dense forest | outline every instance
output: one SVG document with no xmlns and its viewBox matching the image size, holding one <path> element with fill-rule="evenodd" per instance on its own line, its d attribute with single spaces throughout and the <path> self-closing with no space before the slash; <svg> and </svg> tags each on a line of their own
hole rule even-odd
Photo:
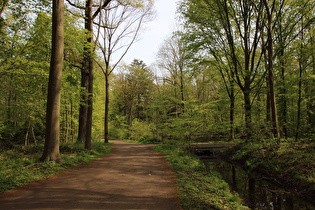
<svg viewBox="0 0 315 210">
<path fill-rule="evenodd" d="M 142 29 L 154 16 L 153 2 L 149 0 L 130 1 L 126 0 L 91 1 L 67 0 L 64 4 L 64 42 L 60 110 L 57 114 L 60 118 L 60 142 L 85 142 L 88 150 L 91 141 L 98 139 L 130 139 L 151 142 L 178 142 L 187 144 L 193 141 L 220 140 L 242 140 L 246 142 L 266 142 L 270 144 L 278 145 L 285 141 L 299 142 L 313 139 L 315 132 L 315 57 L 314 20 L 315 1 L 261 0 L 240 0 L 236 1 L 214 0 L 178 0 L 178 17 L 180 29 L 169 36 L 160 47 L 154 65 L 148 65 L 144 61 L 136 59 L 131 64 L 124 64 L 120 61 L 136 40 Z M 47 126 L 46 109 L 50 65 L 51 61 L 54 28 L 52 28 L 53 9 L 50 1 L 40 0 L 3 0 L 0 6 L 0 89 L 0 142 L 7 147 L 18 144 L 26 145 L 44 143 Z"/>
</svg>

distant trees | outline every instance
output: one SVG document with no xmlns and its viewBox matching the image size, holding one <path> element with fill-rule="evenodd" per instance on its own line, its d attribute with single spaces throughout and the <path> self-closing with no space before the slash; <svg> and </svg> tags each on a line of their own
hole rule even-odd
<svg viewBox="0 0 315 210">
<path fill-rule="evenodd" d="M 2 49 L 0 53 L 0 86 L 2 90 L 0 94 L 0 139 L 9 145 L 17 142 L 26 144 L 33 143 L 42 143 L 45 135 L 45 108 L 49 66 L 58 64 L 50 61 L 52 52 L 51 37 L 51 6 L 49 1 L 32 0 L 27 4 L 23 1 L 1 1 L 0 8 L 1 39 L 0 44 Z M 93 63 L 97 60 L 102 62 L 95 52 L 97 38 L 109 38 L 103 31 L 111 31 L 111 41 L 115 40 L 114 48 L 110 47 L 109 55 L 112 56 L 112 50 L 117 50 L 122 53 L 120 58 L 113 63 L 108 63 L 108 69 L 113 70 L 137 38 L 143 23 L 150 19 L 153 5 L 153 1 L 139 1 L 135 2 L 125 1 L 116 1 L 109 6 L 110 0 L 100 1 L 96 3 L 92 1 L 75 1 L 67 0 L 65 5 L 67 10 L 64 14 L 65 36 L 63 68 L 64 66 L 64 78 L 51 77 L 57 79 L 57 85 L 62 79 L 62 87 L 51 85 L 58 89 L 53 91 L 61 91 L 60 101 L 61 101 L 60 109 L 53 112 L 55 114 L 60 112 L 60 133 L 61 141 L 76 141 L 77 132 L 79 133 L 78 142 L 85 142 L 85 146 L 88 150 L 91 146 L 92 132 L 92 97 L 101 94 L 101 89 L 97 87 L 98 92 L 93 94 Z M 108 21 L 107 17 L 116 15 L 121 16 L 118 27 L 115 17 Z M 79 106 L 87 111 L 79 111 Z M 101 130 L 94 125 L 93 130 Z M 93 24 L 95 29 L 100 28 L 93 33 Z M 54 135 L 47 134 L 47 139 Z M 110 16 L 103 16 L 105 13 Z M 81 19 L 84 15 L 87 18 Z M 59 135 L 57 131 L 53 133 Z M 99 69 L 105 65 L 101 65 Z"/>
<path fill-rule="evenodd" d="M 105 81 L 105 103 L 104 126 L 104 141 L 108 143 L 109 137 L 109 104 L 110 100 L 109 95 L 109 77 L 126 54 L 138 37 L 143 24 L 150 20 L 153 14 L 152 12 L 153 2 L 150 0 L 144 0 L 137 2 L 130 2 L 128 1 L 124 2 L 114 1 L 109 3 L 109 9 L 106 9 L 100 12 L 99 18 L 97 22 L 98 29 L 97 36 L 97 46 L 102 55 L 102 59 L 97 62 L 98 66 L 102 69 Z"/>
<path fill-rule="evenodd" d="M 74 2 L 70 0 L 66 0 L 68 4 L 75 9 L 80 9 L 78 10 L 84 11 L 84 21 L 85 37 L 81 41 L 83 45 L 82 59 L 76 65 L 81 71 L 81 100 L 79 112 L 78 139 L 76 139 L 80 142 L 85 142 L 85 148 L 90 150 L 92 138 L 92 125 L 93 103 L 93 74 L 95 55 L 95 43 L 93 31 L 93 27 L 95 18 L 99 15 L 101 11 L 107 7 L 111 0 L 98 1 L 98 5 L 93 4 L 94 0 L 88 0 L 84 2 Z M 72 12 L 76 16 L 80 16 L 79 12 Z"/>
<path fill-rule="evenodd" d="M 145 124 L 149 125 L 152 119 L 152 115 L 150 112 L 150 108 L 152 101 L 152 96 L 155 91 L 155 86 L 153 82 L 153 74 L 150 69 L 143 61 L 135 59 L 132 63 L 123 67 L 120 74 L 115 75 L 113 82 L 112 105 L 111 117 L 112 124 L 117 126 L 123 131 L 125 128 L 125 134 L 120 134 L 128 138 L 132 138 L 135 128 L 138 124 Z M 118 121 L 123 119 L 123 121 Z"/>
<path fill-rule="evenodd" d="M 184 108 L 183 105 L 185 98 L 184 88 L 185 74 L 186 55 L 183 43 L 180 40 L 179 34 L 173 34 L 173 36 L 165 39 L 160 48 L 157 55 L 157 64 L 159 68 L 167 72 L 164 78 L 166 82 L 170 83 L 173 87 L 174 94 L 174 98 L 175 98 L 181 101 L 179 107 L 181 110 Z"/>
<path fill-rule="evenodd" d="M 272 143 L 279 144 L 282 137 L 298 140 L 311 137 L 314 133 L 315 122 L 314 117 L 315 110 L 314 83 L 315 68 L 314 41 L 314 19 L 315 1 L 278 1 L 252 0 L 248 1 L 200 0 L 183 0 L 179 6 L 183 23 L 181 31 L 177 31 L 164 41 L 157 55 L 155 66 L 146 66 L 145 61 L 135 60 L 127 65 L 120 65 L 123 58 L 138 37 L 143 25 L 152 18 L 153 1 L 119 1 L 113 0 L 91 1 L 77 1 L 65 0 L 64 26 L 63 77 L 58 74 L 50 79 L 56 79 L 54 85 L 50 80 L 49 101 L 54 98 L 50 93 L 57 93 L 55 102 L 48 102 L 50 114 L 47 110 L 47 120 L 45 120 L 45 105 L 47 98 L 48 68 L 55 74 L 60 68 L 60 58 L 54 57 L 57 45 L 52 45 L 51 10 L 50 2 L 41 0 L 18 1 L 1 1 L 0 6 L 0 112 L 0 140 L 9 146 L 16 144 L 43 143 L 44 135 L 47 142 L 42 160 L 58 160 L 57 144 L 59 135 L 61 141 L 84 142 L 86 150 L 91 147 L 92 129 L 98 138 L 103 135 L 106 143 L 109 138 L 125 138 L 158 141 L 174 140 L 189 143 L 193 140 L 205 140 L 211 138 L 227 138 L 232 139 L 243 138 L 248 141 L 273 139 Z M 60 109 L 56 108 L 60 96 Z M 93 107 L 98 110 L 92 114 Z M 45 135 L 45 123 L 48 129 Z M 92 116 L 97 120 L 92 123 Z"/>
<path fill-rule="evenodd" d="M 5 142 L 9 142 L 16 139 L 28 141 L 25 135 L 28 130 L 34 132 L 37 138 L 42 138 L 43 134 L 46 97 L 46 80 L 48 73 L 51 50 L 51 44 L 50 46 L 51 36 L 51 21 L 50 17 L 37 11 L 35 7 L 31 7 L 35 1 L 29 1 L 30 5 L 22 7 L 19 0 L 14 4 L 9 0 L 6 5 L 2 10 L 3 26 L 0 33 L 0 44 L 1 48 L 0 57 L 0 87 L 2 90 L 0 94 L 0 131 Z M 32 21 L 35 16 L 37 18 Z"/>
<path fill-rule="evenodd" d="M 301 2 L 273 1 L 256 0 L 258 1 L 187 0 L 182 2 L 180 9 L 184 18 L 184 24 L 183 31 L 177 32 L 163 43 L 157 57 L 157 74 L 154 81 L 154 88 L 149 95 L 151 99 L 144 110 L 148 114 L 145 122 L 134 112 L 127 112 L 127 107 L 132 105 L 135 99 L 124 94 L 128 92 L 129 88 L 127 81 L 129 69 L 121 72 L 114 76 L 113 97 L 113 108 L 110 122 L 120 127 L 126 132 L 132 133 L 137 126 L 145 127 L 155 139 L 166 141 L 171 139 L 183 141 L 187 143 L 194 139 L 225 138 L 243 138 L 247 141 L 263 140 L 270 139 L 272 143 L 279 145 L 281 137 L 300 139 L 313 135 L 311 129 L 312 106 L 314 97 L 310 95 L 313 73 L 313 58 L 310 49 L 313 45 L 312 19 L 309 15 L 314 9 L 314 1 Z M 135 135 L 119 135 L 124 137 L 135 138 Z"/>
<path fill-rule="evenodd" d="M 285 61 L 286 52 L 289 46 L 294 46 L 293 42 L 298 41 L 298 36 L 301 37 L 301 31 L 309 28 L 310 24 L 313 20 L 308 18 L 309 11 L 314 11 L 314 2 L 310 1 L 297 3 L 282 1 L 266 1 L 262 0 L 252 1 L 240 1 L 204 0 L 202 1 L 188 0 L 182 2 L 181 7 L 182 14 L 185 18 L 185 27 L 186 31 L 184 38 L 186 44 L 192 52 L 195 52 L 197 58 L 208 62 L 210 66 L 217 66 L 222 78 L 225 82 L 226 89 L 231 101 L 231 110 L 233 110 L 234 96 L 234 82 L 243 93 L 243 98 L 245 122 L 245 133 L 247 139 L 254 138 L 253 131 L 258 129 L 256 126 L 270 128 L 272 135 L 277 139 L 279 144 L 281 132 L 287 136 L 288 116 L 287 101 L 287 88 L 284 86 L 277 86 L 277 82 L 283 85 L 285 82 L 285 69 L 288 67 Z M 262 123 L 260 117 L 256 117 L 253 123 L 253 107 L 257 106 L 258 110 L 262 110 L 260 105 L 262 97 L 266 100 L 266 104 L 265 108 L 266 116 L 265 120 L 266 124 Z M 277 106 L 276 95 L 279 95 L 279 87 L 281 87 L 280 101 L 281 107 L 280 123 Z M 303 18 L 305 22 L 302 30 L 297 27 Z M 215 60 L 217 64 L 211 64 L 210 60 Z M 298 59 L 291 57 L 290 59 L 298 61 Z M 298 104 L 297 110 L 299 114 L 300 109 Z M 232 123 L 233 116 L 231 115 L 230 119 Z M 299 101 L 301 97 L 294 98 Z M 281 83 L 278 78 L 283 78 Z M 307 35 L 312 36 L 311 32 Z M 278 72 L 281 72 L 280 77 Z M 300 87 L 301 84 L 296 84 Z M 295 81 L 302 81 L 298 79 Z"/>
</svg>

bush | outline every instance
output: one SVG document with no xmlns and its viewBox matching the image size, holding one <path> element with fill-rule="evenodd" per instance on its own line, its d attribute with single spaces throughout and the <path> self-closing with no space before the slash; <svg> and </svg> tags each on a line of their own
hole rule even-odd
<svg viewBox="0 0 315 210">
<path fill-rule="evenodd" d="M 155 143 L 159 142 L 159 139 L 153 135 L 152 131 L 152 127 L 151 125 L 137 119 L 136 119 L 134 120 L 133 121 L 132 126 L 130 130 L 130 139 L 138 141 L 142 143 Z"/>
<path fill-rule="evenodd" d="M 139 140 L 140 143 L 147 144 L 156 144 L 161 142 L 160 138 L 150 135 L 146 134 L 142 136 Z"/>
</svg>

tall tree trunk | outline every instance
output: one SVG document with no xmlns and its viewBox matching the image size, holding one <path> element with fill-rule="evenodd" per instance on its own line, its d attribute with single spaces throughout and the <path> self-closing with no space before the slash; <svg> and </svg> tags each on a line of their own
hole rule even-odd
<svg viewBox="0 0 315 210">
<path fill-rule="evenodd" d="M 11 113 L 12 115 L 12 106 L 13 90 L 13 74 L 10 74 L 10 79 L 8 91 L 7 108 L 8 106 L 7 113 L 7 125 L 13 125 L 12 117 Z"/>
<path fill-rule="evenodd" d="M 234 81 L 230 81 L 230 97 L 229 95 L 230 101 L 230 138 L 233 139 L 235 138 L 235 134 L 234 130 L 235 132 L 234 125 L 234 119 L 235 103 L 234 86 Z"/>
<path fill-rule="evenodd" d="M 69 112 L 67 104 L 65 107 L 65 124 L 64 128 L 65 126 L 65 130 L 64 141 L 67 142 L 68 142 L 69 132 Z"/>
<path fill-rule="evenodd" d="M 107 143 L 108 143 L 109 139 L 109 129 L 108 125 L 109 121 L 109 67 L 110 66 L 106 65 L 105 80 L 105 104 L 104 125 L 104 142 Z"/>
<path fill-rule="evenodd" d="M 88 96 L 87 100 L 88 104 L 86 128 L 85 149 L 91 149 L 92 137 L 92 124 L 93 104 L 93 55 L 94 51 L 93 42 L 93 23 L 92 14 L 93 0 L 87 0 L 86 3 L 86 15 L 85 13 L 86 19 L 85 27 L 87 30 L 88 35 L 87 39 L 88 51 L 84 53 L 86 53 L 86 57 L 88 72 L 89 72 L 88 77 Z"/>
<path fill-rule="evenodd" d="M 287 124 L 287 98 L 286 94 L 287 94 L 285 78 L 285 69 L 284 64 L 285 66 L 284 55 L 284 49 L 281 49 L 280 54 L 280 59 L 279 57 L 281 68 L 281 78 L 282 82 L 281 89 L 281 99 L 280 97 L 281 107 L 281 126 L 283 130 L 283 134 L 286 139 L 288 135 Z"/>
<path fill-rule="evenodd" d="M 93 78 L 93 61 L 91 58 L 90 63 L 90 67 L 89 84 L 89 88 L 88 105 L 87 122 L 86 140 L 85 143 L 85 149 L 91 149 L 92 143 L 92 126 L 93 120 L 92 122 L 93 110 Z"/>
<path fill-rule="evenodd" d="M 64 39 L 64 30 L 63 26 L 64 18 L 64 0 L 53 0 L 53 8 L 52 31 L 52 52 L 50 64 L 50 70 L 48 88 L 47 106 L 46 115 L 46 130 L 44 151 L 42 157 L 39 159 L 42 161 L 60 161 L 59 143 L 60 125 L 60 103 L 61 83 L 63 63 Z"/>
<path fill-rule="evenodd" d="M 297 120 L 295 136 L 295 141 L 298 141 L 300 135 L 301 115 L 301 110 L 302 94 L 302 64 L 300 60 L 299 65 L 299 75 L 298 90 L 298 94 L 297 111 Z"/>
<path fill-rule="evenodd" d="M 245 119 L 245 131 L 246 139 L 249 140 L 252 136 L 252 125 L 251 108 L 250 92 L 251 94 L 250 88 L 245 86 L 243 91 L 244 101 Z"/>
<path fill-rule="evenodd" d="M 284 56 L 285 56 L 285 39 L 283 35 L 284 33 L 283 28 L 283 24 L 282 11 L 279 11 L 279 40 L 280 48 L 278 58 L 280 64 L 281 74 L 281 85 L 279 101 L 280 107 L 281 108 L 279 112 L 280 113 L 279 118 L 280 127 L 281 129 L 282 127 L 284 139 L 288 137 L 287 120 L 287 93 L 285 73 L 285 64 L 286 64 Z"/>
<path fill-rule="evenodd" d="M 84 142 L 86 137 L 86 127 L 87 123 L 88 107 L 88 87 L 89 79 L 87 71 L 88 71 L 86 67 L 83 66 L 82 70 L 81 71 L 81 98 L 79 112 L 79 121 L 78 136 L 77 141 L 80 142 Z M 84 63 L 89 61 L 87 61 L 84 57 Z"/>
<path fill-rule="evenodd" d="M 280 132 L 278 118 L 276 102 L 275 90 L 274 85 L 273 65 L 273 50 L 271 34 L 269 38 L 268 36 L 268 48 L 267 46 L 268 54 L 268 81 L 269 85 L 270 101 L 271 112 L 272 120 L 272 127 L 274 136 L 277 140 L 278 145 L 280 142 Z"/>
<path fill-rule="evenodd" d="M 312 80 L 308 83 L 308 87 L 307 91 L 308 93 L 307 108 L 307 117 L 308 115 L 307 121 L 310 127 L 310 128 L 314 129 L 315 127 L 315 98 L 313 88 L 315 85 L 314 79 L 310 79 Z M 314 37 L 311 37 L 311 45 L 312 43 L 311 51 L 312 69 L 312 74 L 315 75 L 315 58 L 314 47 L 315 42 Z"/>
<path fill-rule="evenodd" d="M 272 131 L 274 136 L 277 140 L 278 145 L 280 142 L 280 131 L 278 117 L 276 101 L 274 80 L 273 65 L 273 46 L 272 31 L 273 13 L 272 15 L 273 7 L 271 10 L 266 0 L 262 2 L 264 3 L 267 14 L 267 23 L 266 27 L 267 31 L 267 50 L 268 54 L 267 59 L 268 60 L 267 65 L 268 78 L 270 102 L 271 113 L 272 121 Z"/>
<path fill-rule="evenodd" d="M 304 66 L 304 61 L 305 63 L 303 51 L 304 46 L 303 44 L 304 40 L 304 36 L 303 21 L 302 22 L 301 39 L 300 49 L 299 68 L 299 74 L 298 89 L 298 93 L 297 112 L 297 120 L 295 136 L 295 141 L 298 141 L 300 135 L 301 119 L 301 112 L 302 94 L 302 78 Z"/>
</svg>

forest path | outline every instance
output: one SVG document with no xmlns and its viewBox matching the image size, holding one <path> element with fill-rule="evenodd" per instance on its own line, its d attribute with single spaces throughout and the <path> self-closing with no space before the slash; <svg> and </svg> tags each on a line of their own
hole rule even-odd
<svg viewBox="0 0 315 210">
<path fill-rule="evenodd" d="M 0 195 L 0 209 L 38 209 L 42 210 L 47 209 L 104 209 L 109 210 L 124 209 L 151 210 L 155 209 L 164 210 L 173 210 L 180 209 L 173 174 L 166 161 L 162 155 L 154 150 L 148 145 L 142 145 L 118 141 L 113 141 L 114 143 L 112 152 L 100 159 L 88 164 L 70 170 L 62 174 L 38 183 L 31 184 L 21 189 Z"/>
</svg>

